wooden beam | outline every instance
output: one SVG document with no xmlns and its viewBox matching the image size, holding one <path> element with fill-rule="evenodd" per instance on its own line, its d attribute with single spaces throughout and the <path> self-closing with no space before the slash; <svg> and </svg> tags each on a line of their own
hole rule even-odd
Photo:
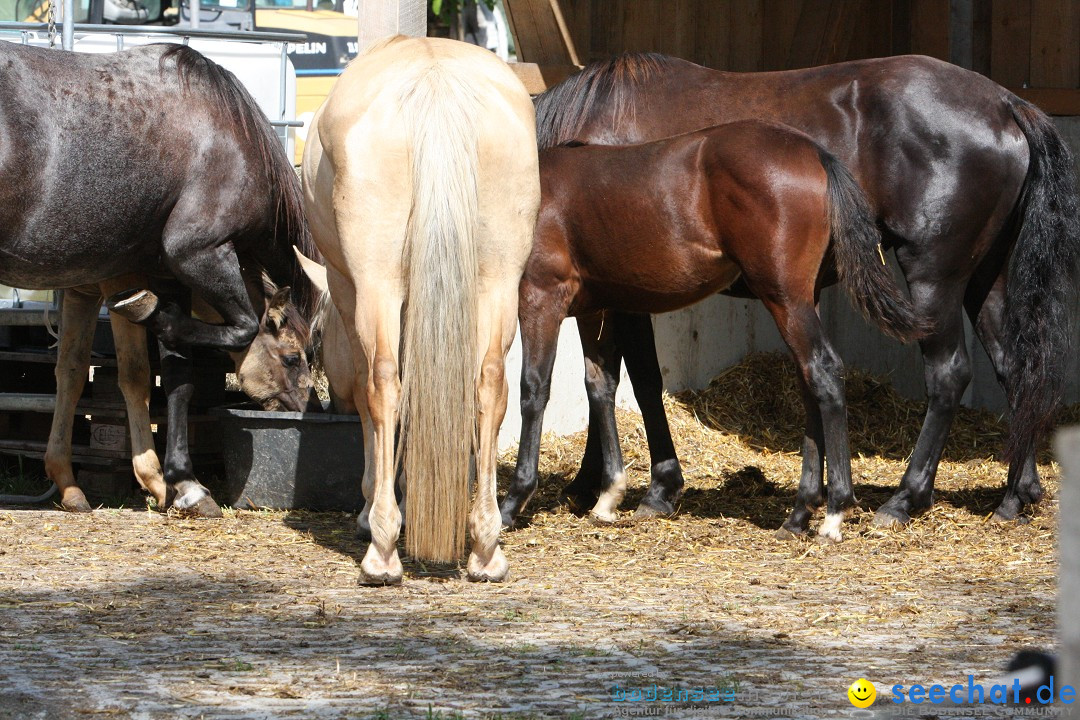
<svg viewBox="0 0 1080 720">
<path fill-rule="evenodd" d="M 580 65 L 580 59 L 563 14 L 559 0 L 504 0 L 504 6 L 514 39 L 519 60 L 549 65 Z"/>
<path fill-rule="evenodd" d="M 1039 107 L 1048 114 L 1059 116 L 1080 116 L 1080 89 L 1070 88 L 1020 88 L 1012 87 L 1010 91 Z"/>
<path fill-rule="evenodd" d="M 359 0 L 358 11 L 358 46 L 362 50 L 378 39 L 397 34 L 401 34 L 416 37 L 425 37 L 427 33 L 427 11 L 426 0 Z"/>
</svg>

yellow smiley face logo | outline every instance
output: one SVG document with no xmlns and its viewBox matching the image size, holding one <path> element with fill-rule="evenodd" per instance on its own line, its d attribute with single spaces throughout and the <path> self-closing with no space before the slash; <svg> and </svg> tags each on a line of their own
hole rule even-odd
<svg viewBox="0 0 1080 720">
<path fill-rule="evenodd" d="M 876 689 L 873 684 L 865 679 L 860 678 L 849 686 L 848 691 L 848 697 L 852 705 L 858 708 L 866 708 L 873 704 L 876 697 Z"/>
</svg>

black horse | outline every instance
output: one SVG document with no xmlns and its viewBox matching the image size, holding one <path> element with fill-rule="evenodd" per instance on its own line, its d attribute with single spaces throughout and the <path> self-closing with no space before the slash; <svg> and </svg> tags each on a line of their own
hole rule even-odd
<svg viewBox="0 0 1080 720">
<path fill-rule="evenodd" d="M 894 248 L 917 310 L 932 321 L 934 331 L 921 342 L 929 404 L 923 428 L 898 492 L 876 513 L 877 524 L 907 523 L 911 514 L 931 506 L 934 477 L 951 423 L 971 374 L 961 313 L 967 311 L 1005 389 L 1013 415 L 1006 456 L 1010 464 L 1007 490 L 995 517 L 1008 520 L 1043 496 L 1034 461 L 1035 442 L 1048 430 L 1063 390 L 1062 360 L 1068 348 L 1070 311 L 1080 247 L 1076 181 L 1069 151 L 1049 119 L 1035 107 L 982 76 L 930 58 L 910 56 L 858 61 L 802 70 L 767 73 L 716 72 L 663 54 L 633 54 L 588 66 L 536 99 L 538 138 L 542 149 L 575 140 L 596 144 L 636 143 L 740 119 L 769 119 L 803 130 L 846 163 L 867 193 L 888 248 Z M 652 483 L 638 510 L 642 514 L 671 513 L 684 485 L 661 402 L 661 380 L 649 316 L 621 314 L 613 318 L 615 350 L 624 359 L 644 417 L 652 459 Z M 599 418 L 612 416 L 618 362 L 590 388 L 590 434 L 581 470 L 566 492 L 573 503 L 587 510 L 614 480 L 612 469 L 622 465 L 618 447 L 594 435 Z M 812 511 L 823 503 L 823 435 L 814 397 L 803 382 L 804 403 L 811 420 L 803 445 L 803 470 L 795 508 L 783 526 L 785 533 L 805 533 Z M 504 524 L 510 525 L 537 485 L 536 465 L 519 460 L 514 480 L 501 506 Z M 523 436 L 539 420 L 536 374 L 525 368 L 522 383 Z M 745 285 L 729 292 L 753 298 Z"/>
<path fill-rule="evenodd" d="M 108 55 L 80 54 L 0 43 L 0 194 L 0 282 L 24 288 L 66 288 L 99 284 L 131 273 L 149 278 L 148 287 L 124 292 L 108 301 L 111 310 L 154 331 L 162 347 L 162 377 L 169 404 L 169 432 L 163 479 L 169 485 L 168 502 L 209 516 L 221 513 L 194 475 L 187 447 L 187 405 L 193 390 L 188 345 L 195 344 L 236 352 L 246 351 L 260 332 L 294 341 L 298 328 L 262 322 L 271 301 L 262 274 L 279 285 L 290 285 L 305 336 L 315 297 L 291 247 L 314 253 L 303 212 L 299 182 L 280 142 L 252 98 L 230 73 L 185 45 L 154 45 Z M 71 477 L 56 475 L 64 508 L 89 510 Z M 218 326 L 191 318 L 189 305 L 192 290 L 223 319 Z M 279 356 L 292 375 L 303 357 L 287 351 Z"/>
</svg>

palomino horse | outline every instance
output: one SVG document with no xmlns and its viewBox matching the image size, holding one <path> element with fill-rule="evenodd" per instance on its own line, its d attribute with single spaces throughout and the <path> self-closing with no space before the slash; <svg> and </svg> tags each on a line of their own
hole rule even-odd
<svg viewBox="0 0 1080 720">
<path fill-rule="evenodd" d="M 1067 349 L 1072 281 L 1080 254 L 1080 230 L 1074 172 L 1066 146 L 1044 113 L 982 76 L 930 58 L 910 56 L 859 61 L 803 70 L 765 73 L 724 73 L 661 55 L 634 54 L 591 65 L 537 98 L 538 138 L 542 149 L 574 140 L 604 144 L 642 142 L 740 119 L 772 120 L 803 130 L 848 165 L 866 193 L 888 247 L 894 247 L 917 310 L 931 321 L 934 330 L 921 341 L 929 403 L 924 425 L 898 492 L 876 513 L 878 525 L 902 523 L 931 504 L 934 477 L 951 422 L 971 374 L 961 314 L 966 309 L 1006 391 L 1012 408 L 1008 488 L 995 516 L 1007 520 L 1042 496 L 1034 460 L 1035 443 L 1048 427 L 1062 391 L 1061 358 Z M 672 513 L 684 483 L 660 401 L 661 380 L 649 318 L 628 314 L 617 321 L 615 334 L 644 416 L 652 455 L 652 483 L 638 510 L 645 513 Z M 796 506 L 783 528 L 792 533 L 805 533 L 813 510 L 823 502 L 820 432 L 810 432 L 803 443 L 804 466 Z M 617 447 L 591 433 L 581 471 L 567 493 L 586 508 L 613 479 Z M 537 485 L 535 466 L 521 462 L 502 508 L 504 522 L 510 523 Z M 595 397 L 590 415 L 611 415 L 618 365 L 613 363 L 604 395 Z M 747 295 L 750 289 L 738 281 L 730 292 Z M 534 389 L 523 386 L 523 401 Z"/>
<path fill-rule="evenodd" d="M 880 237 L 863 194 L 845 166 L 806 136 L 787 127 L 745 120 L 642 145 L 557 147 L 540 152 L 542 199 L 534 248 L 519 289 L 523 366 L 523 426 L 518 462 L 535 467 L 560 324 L 568 314 L 579 317 L 589 396 L 607 393 L 608 366 L 619 363 L 596 331 L 606 309 L 638 313 L 668 312 L 698 301 L 741 278 L 770 311 L 799 368 L 798 377 L 807 397 L 807 432 L 824 435 L 823 453 L 809 460 L 819 466 L 828 458 L 828 512 L 820 534 L 838 542 L 840 521 L 855 502 L 851 484 L 842 362 L 827 340 L 816 311 L 822 263 L 831 248 L 839 278 L 861 311 L 888 333 L 906 341 L 923 335 L 925 329 L 878 256 Z M 603 521 L 612 521 L 626 486 L 620 457 L 610 469 L 614 481 L 603 489 L 591 513 Z M 618 448 L 614 422 L 589 429 Z"/>
<path fill-rule="evenodd" d="M 401 451 L 407 485 L 406 539 L 408 552 L 422 561 L 457 561 L 464 549 L 471 455 L 475 454 L 476 495 L 468 522 L 472 545 L 467 567 L 470 579 L 498 581 L 505 577 L 508 564 L 498 544 L 500 521 L 495 493 L 496 443 L 508 396 L 503 363 L 516 329 L 518 283 L 531 247 L 539 190 L 533 109 L 527 92 L 507 66 L 487 51 L 456 41 L 394 37 L 377 43 L 345 69 L 312 125 L 304 156 L 304 192 L 313 235 L 326 261 L 330 295 L 348 333 L 356 368 L 350 387 L 336 394 L 351 394 L 365 429 L 365 493 L 370 504 L 371 543 L 361 564 L 361 583 L 398 583 L 403 571 L 395 546 L 402 520 L 395 498 L 395 433 L 400 423 Z"/>
<path fill-rule="evenodd" d="M 270 298 L 260 278 L 263 272 L 280 285 L 291 285 L 303 318 L 310 316 L 315 297 L 292 252 L 293 245 L 312 252 L 298 181 L 280 143 L 251 97 L 230 73 L 184 45 L 155 45 L 112 55 L 85 55 L 0 43 L 0 168 L 9 181 L 0 188 L 0 283 L 29 288 L 67 288 L 99 285 L 130 274 L 149 279 L 150 288 L 115 294 L 109 303 L 112 312 L 152 329 L 162 346 L 162 379 L 169 400 L 170 440 L 163 475 L 175 492 L 156 489 L 159 501 L 211 516 L 220 512 L 194 474 L 186 446 L 186 412 L 193 388 L 185 347 L 193 343 L 243 354 L 260 332 L 260 318 Z M 70 464 L 57 457 L 52 474 L 66 509 L 89 509 L 70 475 Z M 57 368 L 59 383 L 77 387 L 82 380 L 65 376 L 78 372 L 87 354 L 83 340 L 75 353 Z M 86 328 L 96 303 L 72 292 L 70 327 Z M 193 319 L 188 309 L 192 290 L 223 319 L 219 326 Z M 56 415 L 71 415 L 75 392 Z M 65 446 L 62 433 L 53 438 L 53 448 Z M 284 353 L 282 362 L 293 362 L 293 353 Z M 281 328 L 267 328 L 279 339 Z"/>
<path fill-rule="evenodd" d="M 231 353 L 241 390 L 267 410 L 321 410 L 310 376 L 305 351 L 309 337 L 308 325 L 288 299 L 288 289 L 278 289 L 265 275 L 259 287 L 248 288 L 252 305 L 264 304 L 258 333 L 249 347 Z M 61 316 L 57 372 L 56 404 L 45 459 L 46 474 L 61 488 L 76 485 L 71 462 L 72 418 L 87 376 L 96 317 L 103 298 L 146 283 L 145 277 L 125 276 L 96 285 L 69 289 L 65 293 Z M 140 485 L 155 498 L 159 508 L 167 507 L 173 500 L 154 446 L 149 409 L 151 383 L 145 329 L 114 313 L 110 317 L 118 364 L 118 383 L 124 398 L 131 441 L 133 472 Z M 175 453 L 178 448 L 186 454 L 187 420 L 178 416 L 171 418 L 166 445 Z M 69 490 L 68 509 L 84 512 L 90 509 L 81 493 Z M 221 514 L 212 499 L 202 502 L 201 514 L 212 516 Z M 198 316 L 211 320 L 217 314 L 195 298 Z"/>
</svg>

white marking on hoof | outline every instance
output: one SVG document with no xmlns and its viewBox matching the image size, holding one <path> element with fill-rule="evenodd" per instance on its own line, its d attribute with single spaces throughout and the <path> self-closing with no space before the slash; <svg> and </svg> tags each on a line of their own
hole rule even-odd
<svg viewBox="0 0 1080 720">
<path fill-rule="evenodd" d="M 192 483 L 186 490 L 179 492 L 174 502 L 174 507 L 181 510 L 190 509 L 206 497 L 209 497 L 209 493 L 204 487 L 197 483 Z"/>
<path fill-rule="evenodd" d="M 850 514 L 850 509 L 839 513 L 827 513 L 823 522 L 819 529 L 818 533 L 819 537 L 837 543 L 842 542 L 842 535 L 840 529 L 843 522 Z"/>
<path fill-rule="evenodd" d="M 590 514 L 595 520 L 606 523 L 615 523 L 618 519 L 618 508 L 625 494 L 626 486 L 626 474 L 621 472 L 614 477 L 609 488 L 602 492 Z"/>
</svg>

